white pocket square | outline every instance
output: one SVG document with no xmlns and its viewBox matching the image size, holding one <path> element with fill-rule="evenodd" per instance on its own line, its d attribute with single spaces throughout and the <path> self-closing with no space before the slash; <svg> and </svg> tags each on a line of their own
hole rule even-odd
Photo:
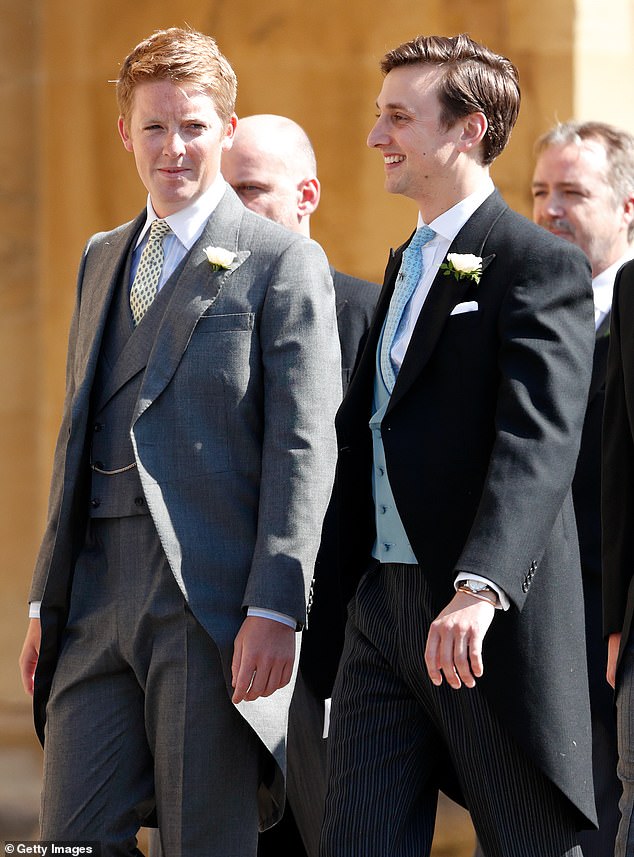
<svg viewBox="0 0 634 857">
<path fill-rule="evenodd" d="M 453 309 L 450 314 L 451 316 L 460 314 L 465 313 L 477 311 L 479 307 L 477 301 L 469 301 L 457 304 Z"/>
</svg>

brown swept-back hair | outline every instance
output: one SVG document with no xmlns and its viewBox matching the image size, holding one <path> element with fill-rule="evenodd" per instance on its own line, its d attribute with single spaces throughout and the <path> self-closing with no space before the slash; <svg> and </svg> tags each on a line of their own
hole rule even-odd
<svg viewBox="0 0 634 857">
<path fill-rule="evenodd" d="M 388 52 L 381 61 L 381 68 L 385 76 L 396 67 L 418 64 L 427 64 L 443 68 L 444 72 L 437 82 L 436 91 L 441 107 L 441 121 L 446 128 L 451 127 L 458 119 L 475 112 L 482 112 L 487 119 L 488 128 L 482 143 L 482 164 L 489 165 L 504 150 L 518 116 L 521 96 L 517 69 L 508 59 L 494 53 L 465 34 L 453 37 L 429 36 L 420 35 Z"/>
<path fill-rule="evenodd" d="M 237 92 L 237 79 L 231 65 L 218 48 L 216 42 L 212 37 L 193 30 L 174 27 L 157 31 L 137 45 L 123 62 L 116 84 L 116 92 L 120 112 L 125 124 L 129 123 L 135 87 L 142 83 L 165 80 L 178 84 L 192 85 L 212 98 L 219 117 L 224 124 L 228 123 L 234 111 Z"/>
</svg>

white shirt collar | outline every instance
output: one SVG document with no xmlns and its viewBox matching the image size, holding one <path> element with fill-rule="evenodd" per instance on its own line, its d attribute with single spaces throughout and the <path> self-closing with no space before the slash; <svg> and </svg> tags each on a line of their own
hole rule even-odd
<svg viewBox="0 0 634 857">
<path fill-rule="evenodd" d="M 634 247 L 630 247 L 624 255 L 602 272 L 592 279 L 592 284 L 595 313 L 595 326 L 598 327 L 607 314 L 611 309 L 614 284 L 617 272 L 623 264 L 634 258 Z"/>
<path fill-rule="evenodd" d="M 227 184 L 220 172 L 208 189 L 190 205 L 175 213 L 164 218 L 173 232 L 184 247 L 189 250 L 200 236 L 205 224 L 219 203 L 227 188 Z M 138 247 L 154 220 L 159 219 L 152 205 L 151 199 L 148 194 L 146 206 L 146 221 L 135 247 Z"/>
<path fill-rule="evenodd" d="M 460 230 L 479 207 L 493 192 L 495 188 L 491 177 L 487 175 L 480 186 L 471 194 L 433 220 L 429 225 L 438 235 L 451 243 Z M 418 227 L 425 224 L 419 212 Z"/>
</svg>

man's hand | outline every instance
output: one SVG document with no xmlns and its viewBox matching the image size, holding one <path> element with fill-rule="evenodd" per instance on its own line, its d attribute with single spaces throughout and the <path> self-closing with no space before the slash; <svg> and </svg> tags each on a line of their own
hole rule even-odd
<svg viewBox="0 0 634 857">
<path fill-rule="evenodd" d="M 41 627 L 39 618 L 31 618 L 29 624 L 28 629 L 19 659 L 19 664 L 23 686 L 25 690 L 29 695 L 33 696 L 34 675 L 39 656 L 41 637 Z"/>
<path fill-rule="evenodd" d="M 617 662 L 621 639 L 621 632 L 611 634 L 608 639 L 608 654 L 606 676 L 608 682 L 613 689 L 615 689 L 616 673 Z"/>
<path fill-rule="evenodd" d="M 443 680 L 443 673 L 448 684 L 455 689 L 459 689 L 463 682 L 466 687 L 473 688 L 477 679 L 483 675 L 482 647 L 483 641 L 495 613 L 495 606 L 465 593 L 457 592 L 449 604 L 432 623 L 425 650 L 425 661 L 428 673 L 433 684 L 440 687 Z"/>
<path fill-rule="evenodd" d="M 251 616 L 245 619 L 235 640 L 232 667 L 233 702 L 251 701 L 264 696 L 268 696 L 288 683 L 291 678 L 295 654 L 295 630 L 273 619 Z"/>
</svg>

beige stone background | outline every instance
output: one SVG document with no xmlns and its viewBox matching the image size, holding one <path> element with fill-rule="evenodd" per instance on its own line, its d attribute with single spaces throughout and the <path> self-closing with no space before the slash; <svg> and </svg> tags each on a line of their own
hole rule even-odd
<svg viewBox="0 0 634 857">
<path fill-rule="evenodd" d="M 118 141 L 112 80 L 123 57 L 139 40 L 158 27 L 187 24 L 215 35 L 239 77 L 238 113 L 275 112 L 291 116 L 307 129 L 317 153 L 324 196 L 312 230 L 338 268 L 363 277 L 380 281 L 388 248 L 401 242 L 415 220 L 413 203 L 384 194 L 381 158 L 364 147 L 381 81 L 377 62 L 386 50 L 420 32 L 451 35 L 463 31 L 511 58 L 520 69 L 523 107 L 509 148 L 494 167 L 494 179 L 511 205 L 528 214 L 533 139 L 557 119 L 590 118 L 612 121 L 634 131 L 634 105 L 627 85 L 634 77 L 634 0 L 393 0 L 388 4 L 374 0 L 179 0 L 0 0 L 0 397 L 0 839 L 33 834 L 41 759 L 32 737 L 29 703 L 20 687 L 16 663 L 26 623 L 26 599 L 33 560 L 43 526 L 53 447 L 61 408 L 66 340 L 78 260 L 88 234 L 132 218 L 145 202 L 131 159 Z M 469 853 L 472 836 L 452 807 L 444 807 L 434 855 L 452 857 Z"/>
</svg>

